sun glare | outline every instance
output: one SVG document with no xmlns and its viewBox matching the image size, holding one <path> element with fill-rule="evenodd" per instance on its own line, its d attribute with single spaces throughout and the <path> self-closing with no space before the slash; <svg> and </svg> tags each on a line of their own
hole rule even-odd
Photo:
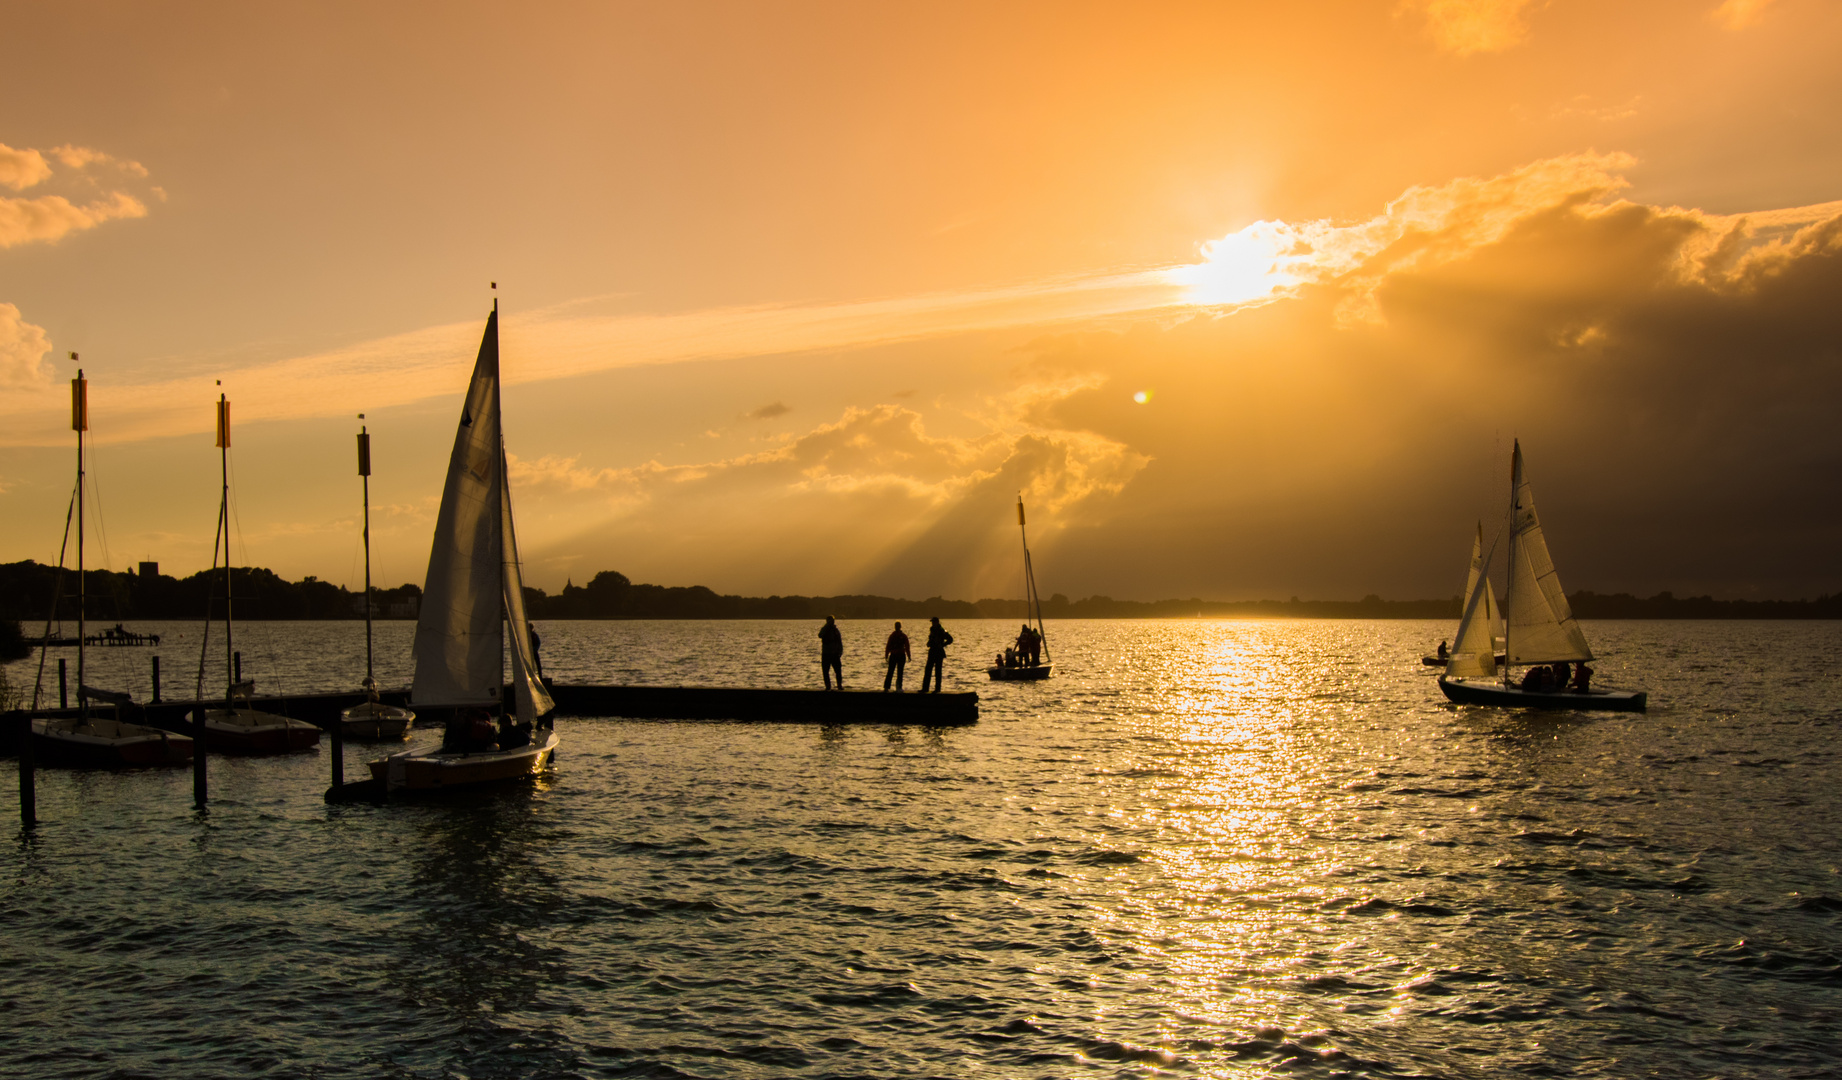
<svg viewBox="0 0 1842 1080">
<path fill-rule="evenodd" d="M 1201 247 L 1204 262 L 1166 270 L 1167 279 L 1185 288 L 1188 302 L 1207 305 L 1237 304 L 1264 299 L 1280 289 L 1298 284 L 1300 279 L 1288 271 L 1287 266 L 1300 257 L 1297 252 L 1299 239 L 1294 229 L 1283 221 L 1259 221 Z"/>
</svg>

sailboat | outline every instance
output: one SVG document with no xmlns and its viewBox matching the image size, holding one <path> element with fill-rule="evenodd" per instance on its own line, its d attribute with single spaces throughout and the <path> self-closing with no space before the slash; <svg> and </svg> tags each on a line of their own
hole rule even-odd
<svg viewBox="0 0 1842 1080">
<path fill-rule="evenodd" d="M 218 531 L 214 536 L 214 550 L 221 544 L 224 555 L 226 692 L 223 708 L 207 708 L 202 703 L 193 710 L 194 723 L 208 748 L 234 753 L 255 754 L 282 753 L 316 748 L 322 735 L 317 725 L 252 708 L 248 700 L 253 695 L 253 682 L 241 681 L 233 647 L 233 615 L 227 454 L 230 443 L 230 411 L 227 399 L 221 392 L 217 412 L 217 446 L 220 450 L 221 496 Z M 203 655 L 201 651 L 200 679 L 202 684 Z M 201 648 L 208 646 L 208 635 Z"/>
<path fill-rule="evenodd" d="M 489 315 L 458 426 L 435 530 L 414 645 L 415 674 L 410 701 L 419 709 L 445 714 L 448 731 L 437 747 L 403 751 L 369 763 L 373 778 L 392 792 L 441 790 L 530 777 L 546 768 L 559 742 L 549 717 L 555 705 L 534 668 L 516 543 L 501 421 L 497 302 Z M 511 659 L 511 716 L 507 716 L 504 659 L 508 645 Z M 494 712 L 501 716 L 496 731 L 491 719 Z"/>
<path fill-rule="evenodd" d="M 342 710 L 340 720 L 342 738 L 379 741 L 405 738 L 415 715 L 412 711 L 384 704 L 379 700 L 373 662 L 372 592 L 369 538 L 368 479 L 371 472 L 368 432 L 362 424 L 357 440 L 359 474 L 363 480 L 363 542 L 365 561 L 364 603 L 365 615 L 367 672 L 363 685 L 367 695 L 366 702 Z"/>
<path fill-rule="evenodd" d="M 77 537 L 78 616 L 77 652 L 78 716 L 57 718 L 33 717 L 30 722 L 34 756 L 46 764 L 80 767 L 111 767 L 186 763 L 195 752 L 192 739 L 147 726 L 122 721 L 122 709 L 133 705 L 127 694 L 104 691 L 86 685 L 86 591 L 84 579 L 84 435 L 89 429 L 87 409 L 87 382 L 80 368 L 72 382 L 72 429 L 77 432 L 77 480 L 74 500 Z M 113 718 L 93 716 L 90 704 L 92 699 L 108 701 L 114 705 Z"/>
<path fill-rule="evenodd" d="M 1503 654 L 1496 646 L 1502 639 L 1502 613 L 1491 584 L 1484 574 L 1481 522 L 1479 523 L 1472 550 L 1461 605 L 1467 602 L 1482 580 L 1484 589 L 1482 613 L 1481 617 L 1489 628 L 1492 652 L 1497 662 L 1501 662 Z M 1449 652 L 1447 656 L 1429 655 L 1422 657 L 1422 665 L 1445 667 L 1449 660 Z"/>
<path fill-rule="evenodd" d="M 989 677 L 995 681 L 1032 681 L 1050 678 L 1052 666 L 1048 661 L 1048 649 L 1042 619 L 1040 598 L 1037 592 L 1030 553 L 1027 544 L 1026 518 L 1023 500 L 1019 494 L 1017 506 L 1018 521 L 1022 540 L 1023 572 L 1026 597 L 1026 620 L 1023 626 L 1035 635 L 1037 647 L 1026 652 L 1020 648 L 998 657 L 999 662 L 988 668 Z"/>
<path fill-rule="evenodd" d="M 1504 610 L 1504 661 L 1500 684 L 1492 647 L 1492 623 L 1486 604 L 1489 593 L 1488 577 L 1480 571 L 1479 582 L 1470 589 L 1454 650 L 1439 683 L 1446 696 L 1456 703 L 1579 710 L 1644 711 L 1648 700 L 1645 692 L 1511 684 L 1513 668 L 1589 662 L 1594 656 L 1561 588 L 1535 508 L 1518 441 L 1512 453 L 1508 571 Z"/>
</svg>

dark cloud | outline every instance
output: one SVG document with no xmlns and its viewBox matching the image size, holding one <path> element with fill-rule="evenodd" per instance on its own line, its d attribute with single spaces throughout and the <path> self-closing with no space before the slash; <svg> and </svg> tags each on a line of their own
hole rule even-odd
<svg viewBox="0 0 1842 1080">
<path fill-rule="evenodd" d="M 751 419 L 761 420 L 770 419 L 784 415 L 792 411 L 790 407 L 779 401 L 775 401 L 752 410 L 746 415 Z"/>
</svg>

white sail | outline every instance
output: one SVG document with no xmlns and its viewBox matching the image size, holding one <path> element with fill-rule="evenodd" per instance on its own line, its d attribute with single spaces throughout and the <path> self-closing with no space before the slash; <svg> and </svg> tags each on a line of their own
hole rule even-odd
<svg viewBox="0 0 1842 1080">
<path fill-rule="evenodd" d="M 1500 614 L 1489 578 L 1485 576 L 1480 527 L 1475 538 L 1464 594 L 1464 611 L 1446 666 L 1446 677 L 1491 678 L 1496 674 L 1495 643 Z"/>
<path fill-rule="evenodd" d="M 516 715 L 519 722 L 535 723 L 538 717 L 553 710 L 554 703 L 535 671 L 522 592 L 522 577 L 515 536 L 508 472 L 505 467 L 502 452 L 500 475 L 504 562 L 503 579 L 503 603 L 510 636 L 512 677 Z"/>
<path fill-rule="evenodd" d="M 1536 511 L 1530 483 L 1525 473 L 1518 443 L 1514 448 L 1512 464 L 1513 515 L 1509 563 L 1509 605 L 1506 613 L 1507 659 L 1508 664 L 1531 664 L 1592 659 L 1592 653 L 1574 617 L 1552 563 Z"/>
<path fill-rule="evenodd" d="M 415 705 L 496 705 L 502 692 L 504 589 L 503 582 L 504 482 L 500 422 L 497 315 L 496 308 L 487 323 L 455 439 L 437 520 L 414 645 L 415 672 L 411 699 Z"/>
</svg>

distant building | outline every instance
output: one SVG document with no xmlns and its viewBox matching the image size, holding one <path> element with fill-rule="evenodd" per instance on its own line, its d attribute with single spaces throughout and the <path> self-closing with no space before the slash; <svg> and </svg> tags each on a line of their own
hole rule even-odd
<svg viewBox="0 0 1842 1080">
<path fill-rule="evenodd" d="M 388 604 L 388 612 L 390 617 L 399 618 L 417 618 L 419 611 L 419 597 L 412 596 L 405 602 Z"/>
<path fill-rule="evenodd" d="M 159 566 L 157 561 L 141 561 L 139 564 L 138 577 L 150 580 L 156 578 L 159 574 Z"/>
</svg>

